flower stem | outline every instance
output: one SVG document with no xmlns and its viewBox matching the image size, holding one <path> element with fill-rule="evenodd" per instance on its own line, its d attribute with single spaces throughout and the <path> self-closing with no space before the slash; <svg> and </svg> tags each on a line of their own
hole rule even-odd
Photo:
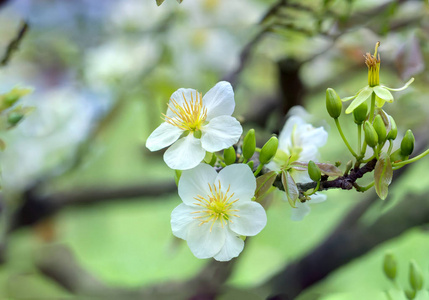
<svg viewBox="0 0 429 300">
<path fill-rule="evenodd" d="M 262 169 L 264 165 L 263 164 L 259 164 L 257 168 L 254 173 L 255 178 L 256 177 Z"/>
<path fill-rule="evenodd" d="M 429 149 L 427 149 L 427 150 L 420 154 L 421 155 L 416 156 L 411 159 L 410 159 L 396 163 L 393 164 L 393 167 L 397 169 L 407 164 L 412 163 L 420 159 L 429 154 Z"/>
<path fill-rule="evenodd" d="M 339 122 L 338 118 L 335 118 L 335 123 L 342 139 L 349 150 L 354 157 L 357 157 L 357 155 L 351 147 L 346 138 L 347 137 L 345 137 Z"/>
<path fill-rule="evenodd" d="M 320 186 L 320 179 L 317 183 L 317 184 L 313 191 L 309 194 L 308 193 L 309 196 L 315 194 L 318 190 Z"/>
<path fill-rule="evenodd" d="M 358 125 L 358 148 L 357 152 L 360 153 L 361 153 L 361 134 L 362 124 L 358 124 L 357 127 Z"/>
<path fill-rule="evenodd" d="M 371 96 L 371 100 L 370 113 L 369 121 L 372 123 L 374 118 L 375 104 L 376 95 L 375 92 L 372 92 Z"/>
<path fill-rule="evenodd" d="M 375 182 L 374 181 L 372 182 L 366 186 L 362 187 L 359 188 L 359 190 L 360 192 L 364 192 L 368 190 L 374 186 Z"/>
</svg>

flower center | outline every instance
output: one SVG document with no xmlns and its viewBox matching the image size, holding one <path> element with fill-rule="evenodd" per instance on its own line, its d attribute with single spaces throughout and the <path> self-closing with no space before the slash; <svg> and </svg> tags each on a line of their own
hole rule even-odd
<svg viewBox="0 0 429 300">
<path fill-rule="evenodd" d="M 365 58 L 365 64 L 367 65 L 368 69 L 368 85 L 371 87 L 379 85 L 380 58 L 379 54 L 377 57 L 377 50 L 381 42 L 377 42 L 375 48 L 374 56 L 369 53 L 366 53 Z"/>
<path fill-rule="evenodd" d="M 238 209 L 233 209 L 233 204 L 240 199 L 231 200 L 235 193 L 230 193 L 230 185 L 225 192 L 221 192 L 221 184 L 219 180 L 217 187 L 216 184 L 210 185 L 209 183 L 210 194 L 204 197 L 200 195 L 194 198 L 199 202 L 193 203 L 203 208 L 202 210 L 198 211 L 192 212 L 192 214 L 201 214 L 194 218 L 200 220 L 200 225 L 207 223 L 212 222 L 210 229 L 211 231 L 215 222 L 220 222 L 222 226 L 226 225 L 228 221 L 232 223 L 231 216 L 240 217 L 235 213 L 239 211 Z"/>
<path fill-rule="evenodd" d="M 189 131 L 193 133 L 199 131 L 204 123 L 207 117 L 207 108 L 205 108 L 202 102 L 202 93 L 195 92 L 195 98 L 191 92 L 191 99 L 187 99 L 184 93 L 182 94 L 184 101 L 182 104 L 176 103 L 178 102 L 171 98 L 168 106 L 173 113 L 175 115 L 171 117 L 163 114 L 164 120 L 168 123 L 181 129 L 185 131 Z"/>
</svg>

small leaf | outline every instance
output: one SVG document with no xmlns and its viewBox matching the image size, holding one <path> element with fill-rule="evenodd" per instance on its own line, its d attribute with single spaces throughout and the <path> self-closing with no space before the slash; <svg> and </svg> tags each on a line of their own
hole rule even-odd
<svg viewBox="0 0 429 300">
<path fill-rule="evenodd" d="M 282 173 L 282 183 L 285 190 L 288 201 L 290 205 L 294 208 L 296 208 L 295 203 L 299 196 L 299 192 L 295 182 L 294 181 L 291 175 L 287 171 L 283 170 Z"/>
<path fill-rule="evenodd" d="M 316 164 L 320 169 L 322 173 L 322 174 L 335 177 L 336 176 L 342 176 L 343 172 L 335 166 L 331 164 L 327 163 L 316 163 Z M 301 171 L 305 171 L 307 168 L 308 163 L 304 162 L 296 161 L 291 164 L 294 169 Z"/>
<path fill-rule="evenodd" d="M 390 158 L 387 154 L 383 152 L 380 157 L 376 164 L 374 172 L 375 187 L 377 195 L 383 200 L 387 197 L 388 193 L 388 187 L 392 180 L 393 172 L 391 163 Z"/>
<path fill-rule="evenodd" d="M 256 182 L 257 186 L 255 194 L 256 199 L 257 199 L 263 196 L 272 186 L 276 178 L 277 174 L 275 171 L 271 171 L 259 177 L 256 180 Z"/>
<path fill-rule="evenodd" d="M 163 0 L 156 0 L 156 4 L 159 6 L 165 1 Z"/>
</svg>

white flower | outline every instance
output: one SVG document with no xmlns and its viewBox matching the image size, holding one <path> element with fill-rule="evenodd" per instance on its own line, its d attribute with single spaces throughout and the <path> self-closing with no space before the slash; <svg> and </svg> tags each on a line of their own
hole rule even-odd
<svg viewBox="0 0 429 300">
<path fill-rule="evenodd" d="M 273 160 L 265 166 L 270 170 L 279 171 L 290 166 L 290 164 L 296 161 L 307 162 L 311 160 L 317 162 L 318 148 L 322 146 L 326 143 L 328 135 L 323 127 L 314 128 L 311 124 L 307 123 L 300 116 L 294 115 L 288 119 L 279 135 L 279 144 L 277 152 Z M 296 182 L 306 182 L 311 181 L 306 171 L 299 172 L 297 169 L 291 169 L 290 171 L 293 178 Z"/>
<path fill-rule="evenodd" d="M 164 115 L 165 122 L 158 127 L 149 137 L 146 142 L 146 146 L 150 151 L 155 151 L 166 147 L 172 145 L 164 154 L 164 159 L 166 163 L 171 169 L 184 170 L 193 168 L 201 162 L 205 155 L 206 151 L 211 152 L 215 152 L 230 147 L 238 141 L 242 133 L 242 128 L 239 122 L 232 116 L 235 106 L 233 89 L 230 83 L 223 81 L 218 83 L 203 96 L 194 89 L 186 89 L 182 88 L 173 93 L 170 99 L 166 115 Z"/>
<path fill-rule="evenodd" d="M 311 209 L 310 204 L 314 204 L 323 202 L 326 200 L 327 196 L 324 194 L 315 194 L 311 196 L 311 200 L 307 201 L 303 203 L 298 200 L 295 204 L 297 208 L 292 208 L 291 217 L 292 221 L 300 221 L 306 216 L 310 213 Z"/>
<path fill-rule="evenodd" d="M 187 241 L 189 248 L 196 257 L 201 259 L 213 257 L 219 261 L 228 261 L 240 254 L 244 246 L 244 240 L 239 236 L 253 236 L 257 234 L 265 227 L 267 220 L 265 210 L 259 203 L 252 201 L 256 187 L 256 180 L 248 165 L 242 164 L 234 164 L 226 167 L 218 173 L 210 166 L 206 164 L 201 164 L 192 170 L 184 171 L 179 182 L 178 191 L 183 203 L 174 209 L 171 215 L 171 227 L 174 235 Z"/>
</svg>

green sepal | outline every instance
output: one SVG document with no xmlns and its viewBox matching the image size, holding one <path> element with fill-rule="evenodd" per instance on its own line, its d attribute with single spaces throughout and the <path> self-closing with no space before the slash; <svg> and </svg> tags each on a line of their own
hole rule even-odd
<svg viewBox="0 0 429 300">
<path fill-rule="evenodd" d="M 386 253 L 384 257 L 383 268 L 384 273 L 390 280 L 394 281 L 396 277 L 397 273 L 397 263 L 396 259 L 393 254 L 394 253 L 388 252 L 390 253 Z"/>
<path fill-rule="evenodd" d="M 422 272 L 414 260 L 411 260 L 410 263 L 409 276 L 409 280 L 410 284 L 413 289 L 413 290 L 418 291 L 422 289 L 423 287 L 423 276 Z"/>
<path fill-rule="evenodd" d="M 310 160 L 308 164 L 308 173 L 311 179 L 316 182 L 320 181 L 321 177 L 321 171 L 319 167 L 311 160 Z"/>
</svg>

